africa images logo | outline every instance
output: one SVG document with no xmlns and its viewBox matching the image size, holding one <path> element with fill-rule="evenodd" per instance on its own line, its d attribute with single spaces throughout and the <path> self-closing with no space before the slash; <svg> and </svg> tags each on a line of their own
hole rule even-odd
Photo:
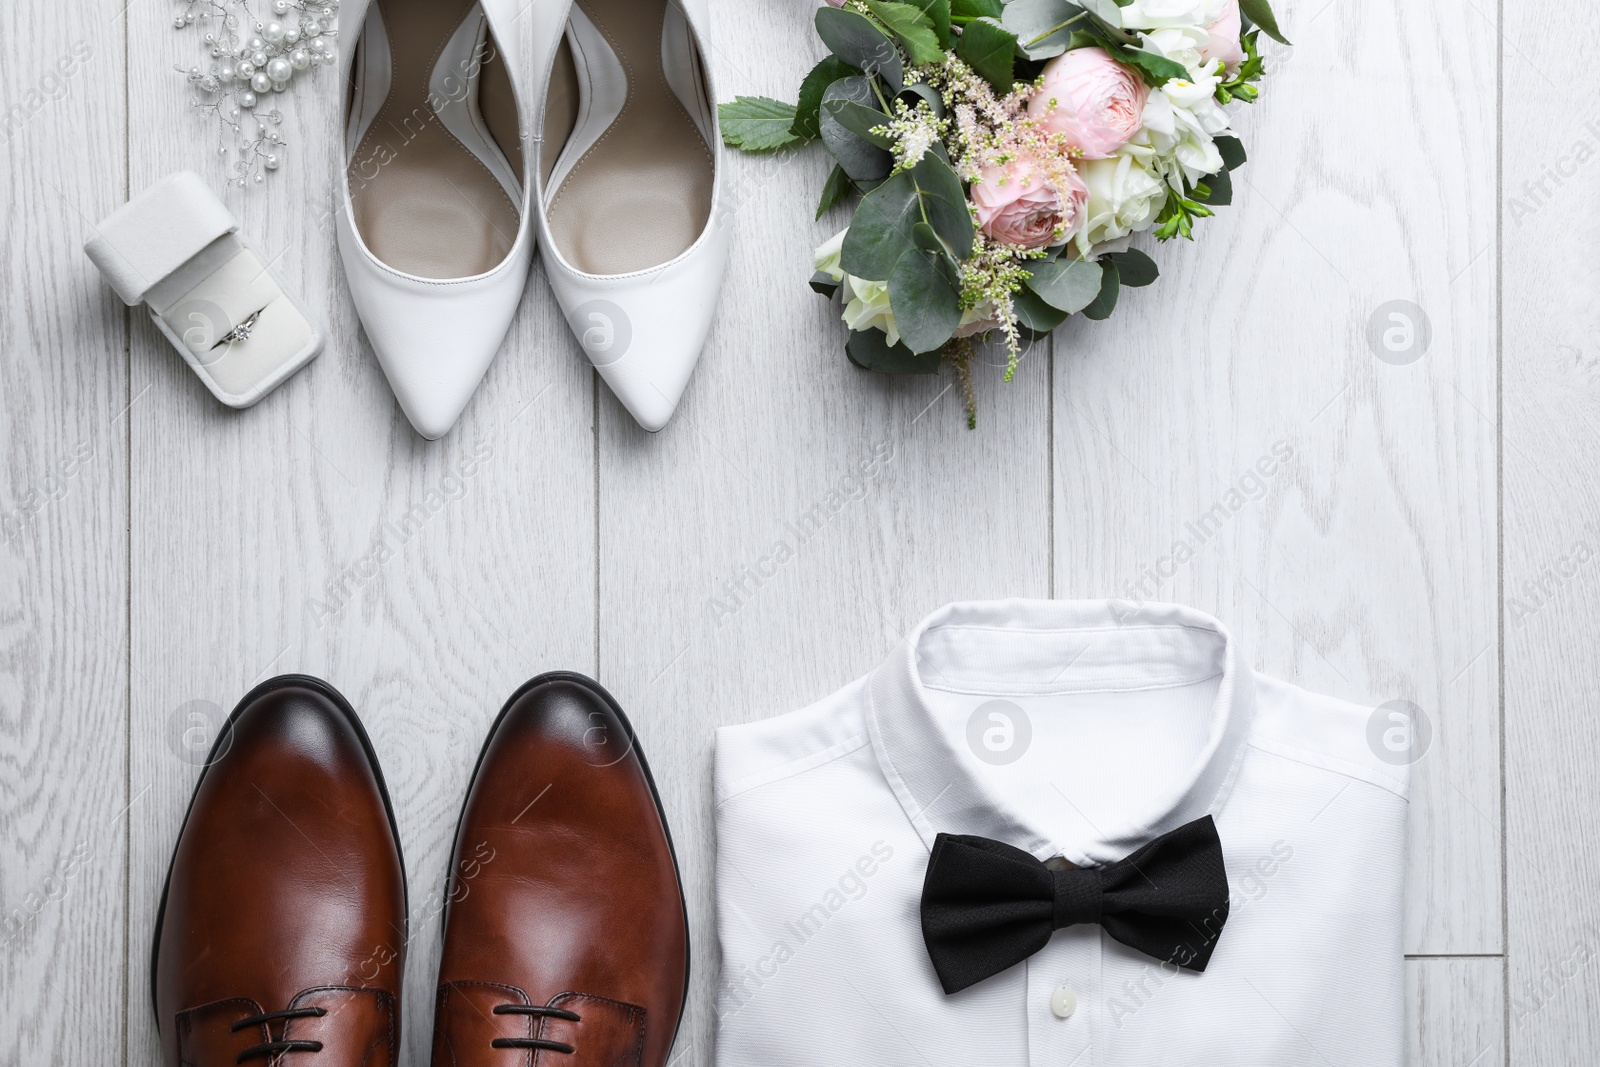
<svg viewBox="0 0 1600 1067">
<path fill-rule="evenodd" d="M 977 758 L 992 765 L 1001 766 L 1013 763 L 1022 757 L 1029 748 L 1032 736 L 1031 721 L 1023 709 L 1011 701 L 997 699 L 985 702 L 974 709 L 967 722 L 966 737 L 969 748 Z"/>
</svg>

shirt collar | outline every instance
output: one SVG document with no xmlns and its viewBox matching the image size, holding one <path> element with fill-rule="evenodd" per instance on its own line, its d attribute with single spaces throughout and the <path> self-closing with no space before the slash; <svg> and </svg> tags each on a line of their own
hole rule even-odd
<svg viewBox="0 0 1600 1067">
<path fill-rule="evenodd" d="M 1179 606 L 1111 601 L 1012 600 L 950 604 L 924 619 L 870 677 L 866 688 L 868 730 L 881 770 L 914 826 L 930 849 L 937 833 L 973 834 L 1004 841 L 1044 859 L 1060 855 L 1077 864 L 1102 864 L 1121 858 L 1153 838 L 1221 808 L 1237 772 L 1254 711 L 1253 674 L 1237 643 L 1214 617 Z M 960 741 L 953 745 L 928 706 L 928 688 L 1002 698 L 1017 695 L 1162 688 L 1221 676 L 1205 743 L 1192 766 L 1143 811 L 1130 811 L 1121 826 L 1102 826 L 1094 839 L 1063 841 L 990 790 L 977 772 L 976 758 Z"/>
</svg>

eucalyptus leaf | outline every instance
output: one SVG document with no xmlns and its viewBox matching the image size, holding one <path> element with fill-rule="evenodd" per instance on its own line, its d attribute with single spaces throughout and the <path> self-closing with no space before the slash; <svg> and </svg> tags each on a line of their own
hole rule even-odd
<svg viewBox="0 0 1600 1067">
<path fill-rule="evenodd" d="M 1103 272 L 1102 286 L 1096 299 L 1082 312 L 1087 319 L 1103 320 L 1109 317 L 1115 308 L 1120 291 L 1120 277 L 1115 263 L 1108 259 L 1101 261 Z"/>
<path fill-rule="evenodd" d="M 841 251 L 841 265 L 847 273 L 866 280 L 886 281 L 900 257 L 916 248 L 911 228 L 921 220 L 918 191 L 911 172 L 905 171 L 890 176 L 876 188 L 864 196 L 853 217 Z"/>
<path fill-rule="evenodd" d="M 820 219 L 824 213 L 844 200 L 854 186 L 841 166 L 836 163 L 830 172 L 823 189 L 816 213 L 815 219 Z"/>
<path fill-rule="evenodd" d="M 1051 306 L 1030 289 L 1024 287 L 1013 294 L 1012 303 L 1020 325 L 1036 334 L 1047 334 L 1061 324 L 1067 317 L 1067 313 Z"/>
<path fill-rule="evenodd" d="M 889 121 L 889 117 L 877 108 L 863 105 L 848 99 L 832 98 L 823 103 L 823 111 L 846 130 L 865 141 L 881 149 L 891 149 L 894 143 L 893 139 L 882 133 L 873 132 L 877 128 L 885 126 Z"/>
<path fill-rule="evenodd" d="M 1002 95 L 1009 93 L 1013 85 L 1015 58 L 1018 41 L 1017 35 L 988 19 L 979 19 L 966 26 L 958 41 L 956 51 L 958 57 Z"/>
<path fill-rule="evenodd" d="M 1110 253 L 1103 257 L 1109 260 L 1115 265 L 1121 286 L 1134 287 L 1143 287 L 1152 284 L 1159 276 L 1159 269 L 1153 259 L 1142 251 L 1131 248 L 1121 252 Z"/>
<path fill-rule="evenodd" d="M 915 82 L 904 87 L 898 97 L 914 108 L 919 100 L 927 103 L 935 117 L 942 118 L 945 114 L 945 107 L 943 99 L 933 87 L 925 82 Z"/>
<path fill-rule="evenodd" d="M 852 331 L 846 346 L 846 353 L 851 362 L 865 370 L 888 374 L 933 374 L 938 372 L 943 357 L 937 352 L 920 355 L 913 352 L 903 344 L 888 345 L 886 336 L 880 330 L 870 329 L 865 331 Z"/>
<path fill-rule="evenodd" d="M 860 74 L 856 69 L 837 57 L 829 54 L 807 74 L 800 88 L 795 118 L 791 131 L 798 138 L 809 140 L 820 135 L 819 112 L 823 96 L 828 86 L 842 78 Z"/>
<path fill-rule="evenodd" d="M 1020 48 L 1028 58 L 1038 60 L 1060 55 L 1066 50 L 1074 27 L 1082 26 L 1089 20 L 1082 8 L 1068 0 L 1013 0 L 1005 5 L 1001 20 L 1002 26 L 1016 36 Z"/>
<path fill-rule="evenodd" d="M 1077 313 L 1091 304 L 1099 295 L 1103 282 L 1103 271 L 1097 263 L 1076 259 L 1036 261 L 1028 266 L 1032 274 L 1025 283 L 1027 288 L 1052 307 L 1067 314 Z"/>
<path fill-rule="evenodd" d="M 1082 6 L 1112 27 L 1121 29 L 1122 25 L 1120 9 L 1129 5 L 1133 0 L 1082 0 Z"/>
<path fill-rule="evenodd" d="M 893 175 L 864 197 L 854 216 L 842 247 L 841 260 L 844 271 L 862 279 L 886 281 L 902 256 L 917 247 L 913 228 L 920 222 L 929 225 L 959 261 L 972 253 L 973 229 L 960 179 L 942 159 L 930 153 L 912 169 Z"/>
<path fill-rule="evenodd" d="M 899 53 L 891 39 L 870 19 L 856 11 L 824 5 L 817 10 L 814 21 L 818 35 L 837 58 L 868 75 L 879 76 L 897 93 L 903 84 L 903 66 Z"/>
<path fill-rule="evenodd" d="M 865 0 L 868 10 L 898 38 L 912 64 L 917 65 L 939 63 L 943 58 L 943 51 L 931 17 L 918 6 L 893 0 Z"/>
<path fill-rule="evenodd" d="M 860 137 L 839 123 L 828 109 L 828 104 L 836 100 L 849 102 L 868 108 L 875 100 L 868 78 L 863 75 L 835 80 L 825 91 L 819 117 L 819 126 L 822 138 L 828 149 L 848 177 L 860 181 L 882 180 L 893 168 L 893 155 Z"/>
<path fill-rule="evenodd" d="M 1268 36 L 1282 44 L 1291 44 L 1279 29 L 1276 18 L 1268 0 L 1240 0 L 1240 11 L 1253 24 L 1260 27 Z"/>
<path fill-rule="evenodd" d="M 926 220 L 944 241 L 958 261 L 963 260 L 972 252 L 974 227 L 961 180 L 941 153 L 930 152 L 910 171 L 917 184 Z"/>
<path fill-rule="evenodd" d="M 724 141 L 728 146 L 750 151 L 764 151 L 778 148 L 798 140 L 791 131 L 795 117 L 795 106 L 769 98 L 738 96 L 735 100 L 718 106 L 719 123 Z"/>
<path fill-rule="evenodd" d="M 934 352 L 949 341 L 961 319 L 959 280 L 943 254 L 924 252 L 919 249 L 902 256 L 889 277 L 890 304 L 903 344 L 915 353 Z"/>
<path fill-rule="evenodd" d="M 916 222 L 912 230 L 912 241 L 917 248 L 927 253 L 947 253 L 947 248 L 942 240 L 929 224 L 922 222 Z"/>
<path fill-rule="evenodd" d="M 1247 155 L 1243 145 L 1239 138 L 1229 135 L 1215 137 L 1215 143 L 1224 162 L 1226 169 L 1231 170 L 1237 169 L 1247 161 Z"/>
</svg>

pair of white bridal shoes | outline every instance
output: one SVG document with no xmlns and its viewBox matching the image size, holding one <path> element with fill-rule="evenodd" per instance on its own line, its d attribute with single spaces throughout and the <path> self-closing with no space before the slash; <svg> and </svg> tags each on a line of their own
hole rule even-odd
<svg viewBox="0 0 1600 1067">
<path fill-rule="evenodd" d="M 437 440 L 456 423 L 503 342 L 523 294 L 537 242 L 557 301 L 590 361 L 643 429 L 660 430 L 675 410 L 709 330 L 727 259 L 728 228 L 719 220 L 720 141 L 710 75 L 707 0 L 348 0 L 339 11 L 347 101 L 338 243 L 356 310 L 401 407 L 420 435 Z M 518 84 L 523 23 L 531 24 L 535 82 L 543 95 L 530 106 Z"/>
</svg>

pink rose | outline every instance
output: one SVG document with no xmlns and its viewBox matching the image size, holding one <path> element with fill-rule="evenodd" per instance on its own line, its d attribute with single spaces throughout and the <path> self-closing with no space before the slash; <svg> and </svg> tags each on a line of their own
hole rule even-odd
<svg viewBox="0 0 1600 1067">
<path fill-rule="evenodd" d="M 1029 104 L 1029 115 L 1048 131 L 1066 135 L 1067 146 L 1080 150 L 1085 159 L 1108 158 L 1138 132 L 1149 90 L 1142 80 L 1100 48 L 1091 46 L 1072 50 L 1050 61 L 1043 70 L 1043 87 Z"/>
<path fill-rule="evenodd" d="M 1070 238 L 1083 222 L 1089 193 L 1087 186 L 1070 166 L 1065 168 L 1064 191 L 1047 184 L 1035 160 L 1021 157 L 1004 166 L 981 167 L 979 180 L 971 185 L 970 194 L 982 231 L 994 240 L 1027 248 L 1037 248 L 1060 243 Z"/>
<path fill-rule="evenodd" d="M 1209 61 L 1221 60 L 1229 71 L 1236 69 L 1245 57 L 1241 42 L 1242 26 L 1238 0 L 1224 0 L 1223 11 L 1216 20 L 1207 26 L 1209 40 L 1200 50 L 1203 58 Z"/>
</svg>

